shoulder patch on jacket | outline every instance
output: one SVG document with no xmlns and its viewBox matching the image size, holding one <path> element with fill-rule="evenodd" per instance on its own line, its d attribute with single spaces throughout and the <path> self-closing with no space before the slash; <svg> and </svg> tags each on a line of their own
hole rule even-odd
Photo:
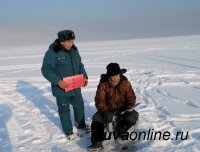
<svg viewBox="0 0 200 152">
<path fill-rule="evenodd" d="M 57 60 L 63 60 L 67 57 L 63 56 L 62 57 L 58 57 Z"/>
</svg>

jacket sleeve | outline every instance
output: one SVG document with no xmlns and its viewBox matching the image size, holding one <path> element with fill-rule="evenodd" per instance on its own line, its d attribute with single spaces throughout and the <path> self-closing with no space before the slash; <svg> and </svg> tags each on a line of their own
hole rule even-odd
<svg viewBox="0 0 200 152">
<path fill-rule="evenodd" d="M 104 85 L 100 83 L 97 88 L 95 99 L 95 105 L 98 110 L 102 112 L 103 111 L 109 110 L 108 109 L 106 103 L 106 97 L 105 86 Z"/>
<path fill-rule="evenodd" d="M 47 51 L 44 57 L 42 66 L 41 70 L 44 77 L 54 85 L 57 85 L 59 80 L 63 79 L 61 78 L 56 74 L 55 69 L 55 62 L 56 62 L 54 58 L 52 53 L 49 51 Z"/>
<path fill-rule="evenodd" d="M 127 109 L 129 109 L 133 108 L 134 104 L 135 106 L 136 101 L 136 97 L 133 89 L 130 82 L 128 80 L 127 85 L 126 99 L 127 103 Z"/>
<path fill-rule="evenodd" d="M 80 62 L 79 68 L 81 75 L 82 73 L 87 80 L 88 78 L 88 76 L 84 67 L 84 64 L 82 62 L 81 57 L 78 51 L 79 50 L 77 50 Z"/>
</svg>

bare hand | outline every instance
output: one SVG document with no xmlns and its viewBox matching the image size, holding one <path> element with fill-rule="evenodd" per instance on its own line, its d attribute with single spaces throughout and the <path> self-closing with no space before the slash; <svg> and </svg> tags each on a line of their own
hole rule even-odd
<svg viewBox="0 0 200 152">
<path fill-rule="evenodd" d="M 128 109 L 127 112 L 132 112 L 133 111 L 132 107 L 131 109 Z"/>
<path fill-rule="evenodd" d="M 64 80 L 60 80 L 58 83 L 58 86 L 62 89 L 68 88 L 67 87 L 67 85 L 62 81 Z"/>
<path fill-rule="evenodd" d="M 88 82 L 88 79 L 85 78 L 85 82 L 84 87 L 87 86 Z"/>
</svg>

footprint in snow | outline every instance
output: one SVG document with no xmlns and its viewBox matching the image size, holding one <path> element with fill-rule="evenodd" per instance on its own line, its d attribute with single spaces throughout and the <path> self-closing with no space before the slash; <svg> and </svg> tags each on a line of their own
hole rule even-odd
<svg viewBox="0 0 200 152">
<path fill-rule="evenodd" d="M 200 109 L 200 107 L 195 104 L 194 103 L 189 101 L 185 101 L 184 104 L 185 104 L 192 107 Z"/>
</svg>

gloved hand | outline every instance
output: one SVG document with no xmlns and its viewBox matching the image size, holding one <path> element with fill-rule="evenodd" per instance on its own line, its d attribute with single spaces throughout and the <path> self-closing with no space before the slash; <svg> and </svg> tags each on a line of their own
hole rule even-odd
<svg viewBox="0 0 200 152">
<path fill-rule="evenodd" d="M 104 122 L 109 123 L 113 121 L 114 114 L 112 112 L 108 111 L 104 111 L 103 113 L 102 111 L 102 115 Z"/>
</svg>

